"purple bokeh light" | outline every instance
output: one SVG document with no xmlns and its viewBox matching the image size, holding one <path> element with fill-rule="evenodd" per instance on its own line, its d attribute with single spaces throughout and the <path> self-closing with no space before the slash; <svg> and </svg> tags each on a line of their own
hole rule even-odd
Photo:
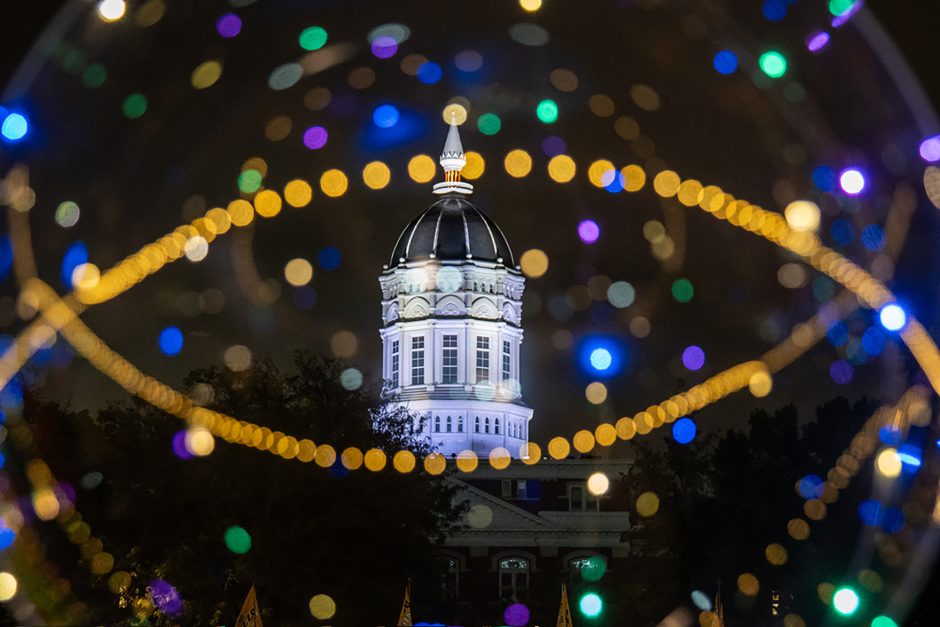
<svg viewBox="0 0 940 627">
<path fill-rule="evenodd" d="M 541 145 L 544 154 L 549 157 L 553 157 L 566 152 L 567 148 L 566 142 L 561 137 L 555 136 L 549 136 L 544 139 Z"/>
<path fill-rule="evenodd" d="M 919 152 L 920 156 L 927 162 L 935 162 L 940 161 L 940 135 L 936 135 L 924 139 L 920 145 Z"/>
<path fill-rule="evenodd" d="M 304 146 L 312 150 L 316 150 L 322 148 L 327 143 L 328 137 L 328 133 L 324 127 L 318 126 L 312 126 L 305 131 L 303 137 Z"/>
<path fill-rule="evenodd" d="M 240 17 L 233 13 L 226 13 L 219 18 L 216 23 L 216 28 L 219 35 L 225 38 L 234 38 L 239 34 L 242 28 L 242 21 Z"/>
<path fill-rule="evenodd" d="M 373 55 L 380 59 L 387 59 L 394 56 L 398 50 L 398 42 L 393 38 L 389 36 L 379 36 L 374 39 L 371 44 L 371 50 Z"/>
<path fill-rule="evenodd" d="M 600 227 L 594 220 L 582 220 L 578 226 L 578 235 L 583 242 L 587 244 L 593 244 L 598 240 L 600 233 Z"/>
<path fill-rule="evenodd" d="M 690 345 L 682 352 L 682 361 L 684 366 L 691 371 L 696 371 L 702 368 L 705 362 L 705 353 L 701 347 L 694 345 Z"/>
<path fill-rule="evenodd" d="M 830 377 L 836 384 L 845 385 L 851 382 L 854 377 L 854 368 L 847 360 L 840 359 L 833 362 L 830 367 Z"/>
<path fill-rule="evenodd" d="M 816 31 L 807 38 L 806 43 L 808 50 L 814 53 L 818 52 L 824 48 L 830 41 L 830 36 L 828 32 L 824 31 Z"/>
<path fill-rule="evenodd" d="M 504 612 L 504 622 L 510 627 L 525 627 L 528 623 L 530 619 L 530 610 L 523 604 L 517 603 L 508 606 Z"/>
<path fill-rule="evenodd" d="M 183 602 L 178 592 L 173 585 L 166 581 L 161 579 L 154 579 L 150 585 L 150 593 L 152 601 L 160 610 L 169 615 L 177 615 L 181 613 Z"/>
<path fill-rule="evenodd" d="M 183 460 L 189 460 L 193 458 L 193 456 L 187 449 L 185 445 L 185 437 L 186 433 L 184 429 L 174 434 L 172 441 L 172 450 L 177 457 Z"/>
</svg>

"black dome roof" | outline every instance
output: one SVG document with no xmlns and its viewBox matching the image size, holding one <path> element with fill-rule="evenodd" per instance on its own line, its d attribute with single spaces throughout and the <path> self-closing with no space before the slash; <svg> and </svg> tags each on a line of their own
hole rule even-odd
<svg viewBox="0 0 940 627">
<path fill-rule="evenodd" d="M 402 232 L 393 251 L 389 264 L 391 269 L 403 262 L 433 259 L 459 261 L 474 260 L 501 263 L 510 268 L 515 268 L 515 263 L 509 244 L 496 223 L 474 205 L 458 194 L 444 195 L 412 221 Z"/>
</svg>

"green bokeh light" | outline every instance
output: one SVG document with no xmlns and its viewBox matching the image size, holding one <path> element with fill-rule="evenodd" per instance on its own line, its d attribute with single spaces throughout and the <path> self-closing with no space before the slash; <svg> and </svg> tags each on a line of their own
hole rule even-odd
<svg viewBox="0 0 940 627">
<path fill-rule="evenodd" d="M 687 303 L 691 301 L 694 295 L 694 288 L 692 283 L 688 279 L 680 278 L 673 282 L 671 289 L 673 297 L 680 303 Z"/>
<path fill-rule="evenodd" d="M 594 593 L 587 593 L 581 597 L 579 604 L 579 608 L 582 614 L 589 618 L 593 618 L 599 616 L 603 609 L 603 603 L 600 597 Z"/>
<path fill-rule="evenodd" d="M 82 75 L 82 83 L 89 88 L 96 88 L 101 86 L 107 79 L 107 73 L 104 67 L 99 64 L 95 63 L 90 65 L 89 65 Z"/>
<path fill-rule="evenodd" d="M 122 111 L 125 116 L 130 119 L 137 119 L 144 115 L 148 107 L 148 102 L 145 96 L 139 93 L 133 93 L 126 98 L 122 105 Z"/>
<path fill-rule="evenodd" d="M 848 12 L 853 8 L 857 1 L 858 0 L 829 0 L 828 6 L 830 13 L 834 16 L 841 16 Z"/>
<path fill-rule="evenodd" d="M 299 37 L 299 44 L 304 50 L 313 51 L 320 49 L 326 44 L 328 38 L 327 31 L 321 27 L 317 26 L 312 26 L 303 30 Z"/>
<path fill-rule="evenodd" d="M 554 123 L 558 118 L 559 112 L 557 104 L 552 99 L 544 99 L 537 105 L 536 112 L 537 116 L 541 122 L 548 124 Z"/>
<path fill-rule="evenodd" d="M 836 590 L 832 598 L 832 605 L 836 612 L 844 616 L 849 616 L 853 614 L 858 610 L 860 602 L 859 595 L 851 588 L 847 587 L 843 587 Z"/>
<path fill-rule="evenodd" d="M 239 174 L 238 181 L 238 188 L 242 193 L 249 194 L 256 192 L 261 187 L 262 181 L 262 175 L 258 170 L 252 169 L 246 169 Z"/>
<path fill-rule="evenodd" d="M 881 615 L 874 618 L 871 623 L 869 627 L 899 627 L 897 622 L 887 616 Z"/>
<path fill-rule="evenodd" d="M 760 55 L 759 63 L 761 70 L 771 78 L 780 78 L 786 73 L 788 64 L 786 57 L 778 51 L 770 50 Z"/>
<path fill-rule="evenodd" d="M 235 525 L 228 528 L 224 534 L 224 541 L 227 548 L 232 552 L 239 555 L 247 553 L 251 548 L 252 544 L 252 540 L 250 535 L 243 527 Z"/>
<path fill-rule="evenodd" d="M 486 135 L 496 135 L 501 129 L 501 121 L 499 117 L 492 113 L 485 113 L 479 117 L 477 124 L 480 132 Z"/>
</svg>

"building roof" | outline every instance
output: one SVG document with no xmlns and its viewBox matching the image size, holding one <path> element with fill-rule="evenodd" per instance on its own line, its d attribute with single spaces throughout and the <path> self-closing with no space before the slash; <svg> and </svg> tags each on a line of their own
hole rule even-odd
<svg viewBox="0 0 940 627">
<path fill-rule="evenodd" d="M 458 193 L 443 195 L 409 224 L 402 232 L 391 255 L 389 268 L 394 268 L 403 263 L 436 259 L 442 261 L 480 261 L 500 263 L 510 268 L 515 268 L 515 261 L 508 242 L 496 223 L 482 211 Z"/>
</svg>

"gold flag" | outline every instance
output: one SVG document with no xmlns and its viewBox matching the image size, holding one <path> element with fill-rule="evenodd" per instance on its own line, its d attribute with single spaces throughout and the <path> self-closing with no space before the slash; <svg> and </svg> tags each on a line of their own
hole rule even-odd
<svg viewBox="0 0 940 627">
<path fill-rule="evenodd" d="M 398 627 L 411 627 L 413 624 L 411 611 L 410 588 L 410 583 L 406 585 L 403 602 L 399 618 L 397 624 Z"/>
<path fill-rule="evenodd" d="M 257 601 L 256 591 L 253 585 L 249 591 L 238 617 L 235 623 L 235 627 L 263 627 L 261 616 L 260 608 Z"/>
<path fill-rule="evenodd" d="M 556 623 L 556 627 L 572 627 L 573 625 L 571 614 L 568 602 L 565 583 L 562 583 L 561 601 L 558 615 Z"/>
</svg>

